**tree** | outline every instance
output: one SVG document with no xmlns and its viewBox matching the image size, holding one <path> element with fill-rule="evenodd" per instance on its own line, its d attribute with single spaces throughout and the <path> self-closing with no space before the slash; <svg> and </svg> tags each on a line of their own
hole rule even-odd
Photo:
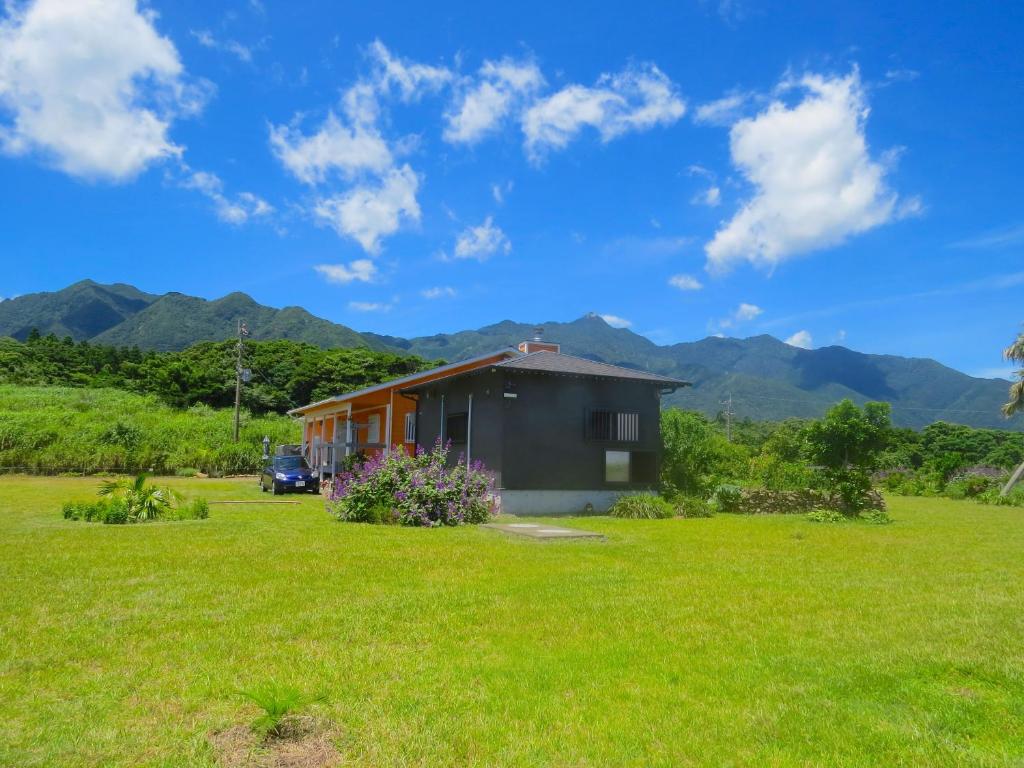
<svg viewBox="0 0 1024 768">
<path fill-rule="evenodd" d="M 1019 364 L 1023 367 L 1014 374 L 1018 380 L 1011 385 L 1009 392 L 1009 401 L 1003 406 L 1002 411 L 1005 416 L 1009 417 L 1018 412 L 1024 410 L 1024 332 L 1021 332 L 1011 345 L 1004 350 L 1004 358 L 1008 361 Z"/>
<path fill-rule="evenodd" d="M 1019 412 L 1024 410 L 1024 332 L 1018 334 L 1016 339 L 1004 352 L 1005 359 L 1022 365 L 1022 369 L 1016 372 L 1017 381 L 1012 384 L 1009 391 L 1009 401 L 1003 406 L 1002 411 L 1007 418 Z M 1014 486 L 1024 475 L 1024 462 L 1022 462 L 1013 473 L 1001 492 L 1003 496 L 1007 495 Z"/>
<path fill-rule="evenodd" d="M 663 490 L 668 494 L 678 492 L 687 495 L 706 496 L 721 477 L 732 479 L 745 473 L 750 452 L 743 446 L 730 443 L 700 414 L 672 407 L 661 414 L 661 433 L 664 447 L 662 469 Z"/>
<path fill-rule="evenodd" d="M 822 420 L 811 423 L 806 429 L 806 447 L 808 459 L 821 468 L 830 490 L 837 495 L 846 514 L 854 515 L 871 504 L 870 474 L 878 465 L 881 455 L 887 445 L 890 428 L 890 407 L 888 403 L 868 402 L 862 410 L 847 398 L 830 409 Z"/>
</svg>

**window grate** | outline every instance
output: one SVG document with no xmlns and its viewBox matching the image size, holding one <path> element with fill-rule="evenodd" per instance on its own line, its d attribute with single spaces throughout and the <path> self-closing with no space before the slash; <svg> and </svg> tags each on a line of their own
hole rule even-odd
<svg viewBox="0 0 1024 768">
<path fill-rule="evenodd" d="M 416 413 L 405 413 L 404 436 L 404 441 L 407 443 L 415 443 L 416 439 Z"/>
<path fill-rule="evenodd" d="M 588 440 L 603 441 L 639 442 L 639 412 L 618 412 L 607 410 L 590 410 L 586 412 L 585 429 L 585 435 Z"/>
</svg>

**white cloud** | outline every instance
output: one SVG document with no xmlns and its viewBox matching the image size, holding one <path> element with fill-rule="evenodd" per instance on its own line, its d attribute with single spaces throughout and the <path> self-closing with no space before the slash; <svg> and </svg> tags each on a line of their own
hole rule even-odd
<svg viewBox="0 0 1024 768">
<path fill-rule="evenodd" d="M 393 305 L 391 303 L 375 302 L 352 301 L 348 303 L 349 309 L 361 312 L 386 312 L 391 310 Z"/>
<path fill-rule="evenodd" d="M 541 160 L 547 151 L 565 148 L 586 126 L 595 129 L 605 143 L 631 131 L 643 131 L 659 125 L 669 125 L 681 118 L 685 111 L 685 104 L 679 96 L 675 85 L 653 64 L 631 66 L 616 75 L 602 75 L 595 86 L 570 85 L 547 97 L 539 100 L 523 114 L 522 123 L 527 153 L 535 161 Z"/>
<path fill-rule="evenodd" d="M 304 183 L 311 184 L 324 182 L 332 170 L 349 179 L 362 172 L 383 174 L 393 166 L 392 154 L 387 144 L 374 128 L 360 124 L 350 127 L 342 124 L 331 111 L 317 132 L 307 137 L 294 127 L 284 126 L 270 126 L 270 145 L 276 157 L 294 176 Z"/>
<path fill-rule="evenodd" d="M 741 303 L 733 315 L 737 321 L 748 321 L 754 319 L 763 313 L 763 309 L 755 305 L 747 303 Z"/>
<path fill-rule="evenodd" d="M 316 218 L 331 225 L 340 236 L 354 238 L 371 256 L 380 253 L 380 240 L 397 232 L 403 223 L 419 221 L 421 214 L 417 199 L 420 178 L 407 163 L 397 167 L 395 159 L 415 150 L 418 137 L 409 136 L 388 141 L 382 134 L 378 124 L 384 123 L 385 97 L 395 97 L 404 102 L 416 101 L 424 94 L 438 90 L 452 80 L 451 70 L 410 61 L 393 55 L 378 39 L 366 51 L 372 70 L 342 92 L 340 103 L 344 121 L 331 110 L 315 134 L 305 135 L 297 127 L 298 115 L 290 126 L 270 126 L 270 147 L 286 169 L 302 182 L 312 185 L 333 185 L 343 181 L 341 189 L 321 191 L 311 210 Z"/>
<path fill-rule="evenodd" d="M 598 316 L 609 325 L 616 328 L 629 328 L 633 323 L 630 320 L 611 314 L 601 314 Z"/>
<path fill-rule="evenodd" d="M 834 339 L 834 343 L 839 344 L 844 343 L 847 337 L 847 332 L 845 329 L 841 329 L 836 332 Z"/>
<path fill-rule="evenodd" d="M 175 116 L 198 113 L 210 91 L 187 81 L 175 45 L 155 29 L 156 13 L 138 9 L 134 0 L 38 0 L 30 5 L 7 4 L 8 17 L 0 23 L 0 105 L 11 114 L 10 122 L 0 122 L 0 150 L 15 155 L 37 152 L 59 169 L 75 177 L 123 182 L 131 179 L 152 164 L 165 158 L 180 156 L 184 148 L 173 143 L 167 133 Z"/>
<path fill-rule="evenodd" d="M 510 180 L 503 185 L 495 182 L 491 187 L 492 195 L 498 205 L 503 205 L 505 201 L 505 196 L 513 190 L 514 186 L 514 182 Z"/>
<path fill-rule="evenodd" d="M 715 185 L 711 185 L 705 190 L 694 197 L 692 201 L 696 204 L 701 204 L 710 207 L 717 207 L 721 201 L 721 191 L 719 187 Z"/>
<path fill-rule="evenodd" d="M 948 247 L 967 249 L 995 249 L 1019 245 L 1024 242 L 1024 224 L 1017 224 L 1012 226 L 990 231 L 977 236 L 950 243 Z"/>
<path fill-rule="evenodd" d="M 453 297 L 458 293 L 453 287 L 447 286 L 438 286 L 424 289 L 420 292 L 421 296 L 427 299 L 436 299 Z"/>
<path fill-rule="evenodd" d="M 331 197 L 322 198 L 315 203 L 314 212 L 316 216 L 332 226 L 340 235 L 350 237 L 359 242 L 368 253 L 375 254 L 380 251 L 380 239 L 396 232 L 403 222 L 419 222 L 420 210 L 416 197 L 419 181 L 417 174 L 406 164 L 387 173 L 376 186 L 363 185 Z"/>
<path fill-rule="evenodd" d="M 755 193 L 705 247 L 710 271 L 725 272 L 740 260 L 770 268 L 793 256 L 842 243 L 848 237 L 886 223 L 902 213 L 912 213 L 921 206 L 912 200 L 904 212 L 898 206 L 898 197 L 885 183 L 886 166 L 870 157 L 863 131 L 868 109 L 857 70 L 844 77 L 805 76 L 796 84 L 784 84 L 783 91 L 796 87 L 803 89 L 803 99 L 791 108 L 778 99 L 756 117 L 739 120 L 730 131 L 732 162 L 755 187 Z"/>
<path fill-rule="evenodd" d="M 532 62 L 518 62 L 509 58 L 505 58 L 497 62 L 487 60 L 480 69 L 477 80 L 470 82 L 457 97 L 445 116 L 446 124 L 443 136 L 450 143 L 475 143 L 497 128 L 516 106 L 544 85 L 544 78 L 536 64 Z"/>
<path fill-rule="evenodd" d="M 669 285 L 684 291 L 695 291 L 703 289 L 702 283 L 691 275 L 683 274 L 678 274 L 670 277 L 668 281 Z"/>
<path fill-rule="evenodd" d="M 348 284 L 354 281 L 365 282 L 371 282 L 378 272 L 375 265 L 370 259 L 360 259 L 344 264 L 321 264 L 314 267 L 315 271 L 322 275 L 327 281 L 340 284 Z"/>
<path fill-rule="evenodd" d="M 743 323 L 751 321 L 763 314 L 763 309 L 756 305 L 744 302 L 739 304 L 737 308 L 729 315 L 717 321 L 710 323 L 710 326 L 715 329 L 724 329 L 733 328 Z"/>
<path fill-rule="evenodd" d="M 264 199 L 250 192 L 241 192 L 233 199 L 225 195 L 223 181 L 215 174 L 204 171 L 194 171 L 183 164 L 183 169 L 186 174 L 179 184 L 183 188 L 198 191 L 213 202 L 216 215 L 223 221 L 233 224 L 240 225 L 254 218 L 260 218 L 268 216 L 274 212 L 274 207 Z"/>
<path fill-rule="evenodd" d="M 717 175 L 712 171 L 702 166 L 694 164 L 688 167 L 688 172 L 690 176 L 697 176 L 706 179 L 709 185 L 707 189 L 694 196 L 690 201 L 694 204 L 699 204 L 711 207 L 715 207 L 721 203 L 721 191 L 717 181 Z"/>
<path fill-rule="evenodd" d="M 813 340 L 811 334 L 806 330 L 801 330 L 796 332 L 784 341 L 788 345 L 804 349 L 813 349 Z"/>
<path fill-rule="evenodd" d="M 920 76 L 920 72 L 907 68 L 897 68 L 886 71 L 885 76 L 885 80 L 890 83 L 895 82 L 911 82 L 915 80 Z"/>
<path fill-rule="evenodd" d="M 742 116 L 744 108 L 751 99 L 751 94 L 743 93 L 732 93 L 713 101 L 699 106 L 695 109 L 694 120 L 698 123 L 719 126 L 730 126 Z"/>
<path fill-rule="evenodd" d="M 484 261 L 497 252 L 509 253 L 511 249 L 511 243 L 503 231 L 493 223 L 493 218 L 488 216 L 482 224 L 475 227 L 468 227 L 458 235 L 454 250 L 454 258 L 465 259 L 471 258 Z"/>
<path fill-rule="evenodd" d="M 379 91 L 388 92 L 394 89 L 403 101 L 414 101 L 427 92 L 436 91 L 449 82 L 452 77 L 451 71 L 443 67 L 436 67 L 410 61 L 393 56 L 380 40 L 375 40 L 368 49 L 368 54 L 375 63 L 374 81 Z"/>
<path fill-rule="evenodd" d="M 252 63 L 252 52 L 250 48 L 234 40 L 217 40 L 209 30 L 191 30 L 192 36 L 204 47 L 214 50 L 226 52 L 234 56 L 244 63 Z"/>
</svg>

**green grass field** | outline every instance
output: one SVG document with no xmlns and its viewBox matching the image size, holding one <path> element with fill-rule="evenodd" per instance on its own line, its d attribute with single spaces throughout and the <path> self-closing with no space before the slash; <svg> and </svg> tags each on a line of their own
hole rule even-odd
<svg viewBox="0 0 1024 768">
<path fill-rule="evenodd" d="M 557 766 L 1024 765 L 1024 511 L 937 499 L 893 499 L 891 526 L 813 524 L 796 517 L 637 521 L 596 518 L 558 521 L 606 533 L 607 542 L 517 540 L 480 528 L 425 530 L 335 523 L 315 497 L 292 505 L 212 505 L 210 520 L 116 527 L 63 521 L 60 503 L 92 494 L 97 479 L 3 477 L 0 488 L 0 766 L 212 766 L 207 733 L 249 720 L 256 714 L 234 691 L 270 678 L 329 696 L 317 712 L 336 721 L 346 766 Z M 174 486 L 215 499 L 258 498 L 253 480 L 170 480 Z"/>
</svg>

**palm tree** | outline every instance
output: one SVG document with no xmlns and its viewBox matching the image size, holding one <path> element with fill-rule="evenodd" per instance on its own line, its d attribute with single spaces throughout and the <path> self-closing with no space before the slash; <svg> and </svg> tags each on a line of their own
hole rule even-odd
<svg viewBox="0 0 1024 768">
<path fill-rule="evenodd" d="M 1002 408 L 1003 414 L 1008 417 L 1024 409 L 1024 369 L 1017 371 L 1018 381 L 1012 384 L 1009 391 L 1010 400 Z M 1005 359 L 1024 366 L 1024 332 L 1021 332 L 1011 345 L 1004 350 Z"/>
<path fill-rule="evenodd" d="M 1024 332 L 1021 332 L 1011 345 L 1004 350 L 1005 359 L 1022 365 L 1022 369 L 1017 371 L 1016 375 L 1018 380 L 1012 384 L 1009 390 L 1009 400 L 1002 408 L 1003 414 L 1008 418 L 1014 414 L 1024 410 Z M 1024 475 L 1024 462 L 1022 462 L 1013 473 L 1001 492 L 1003 496 L 1007 495 L 1014 486 Z"/>
<path fill-rule="evenodd" d="M 170 491 L 151 484 L 146 484 L 146 476 L 143 472 L 132 479 L 125 478 L 103 481 L 100 486 L 99 495 L 117 498 L 125 504 L 129 517 L 138 520 L 153 520 L 161 517 L 171 504 Z"/>
</svg>

